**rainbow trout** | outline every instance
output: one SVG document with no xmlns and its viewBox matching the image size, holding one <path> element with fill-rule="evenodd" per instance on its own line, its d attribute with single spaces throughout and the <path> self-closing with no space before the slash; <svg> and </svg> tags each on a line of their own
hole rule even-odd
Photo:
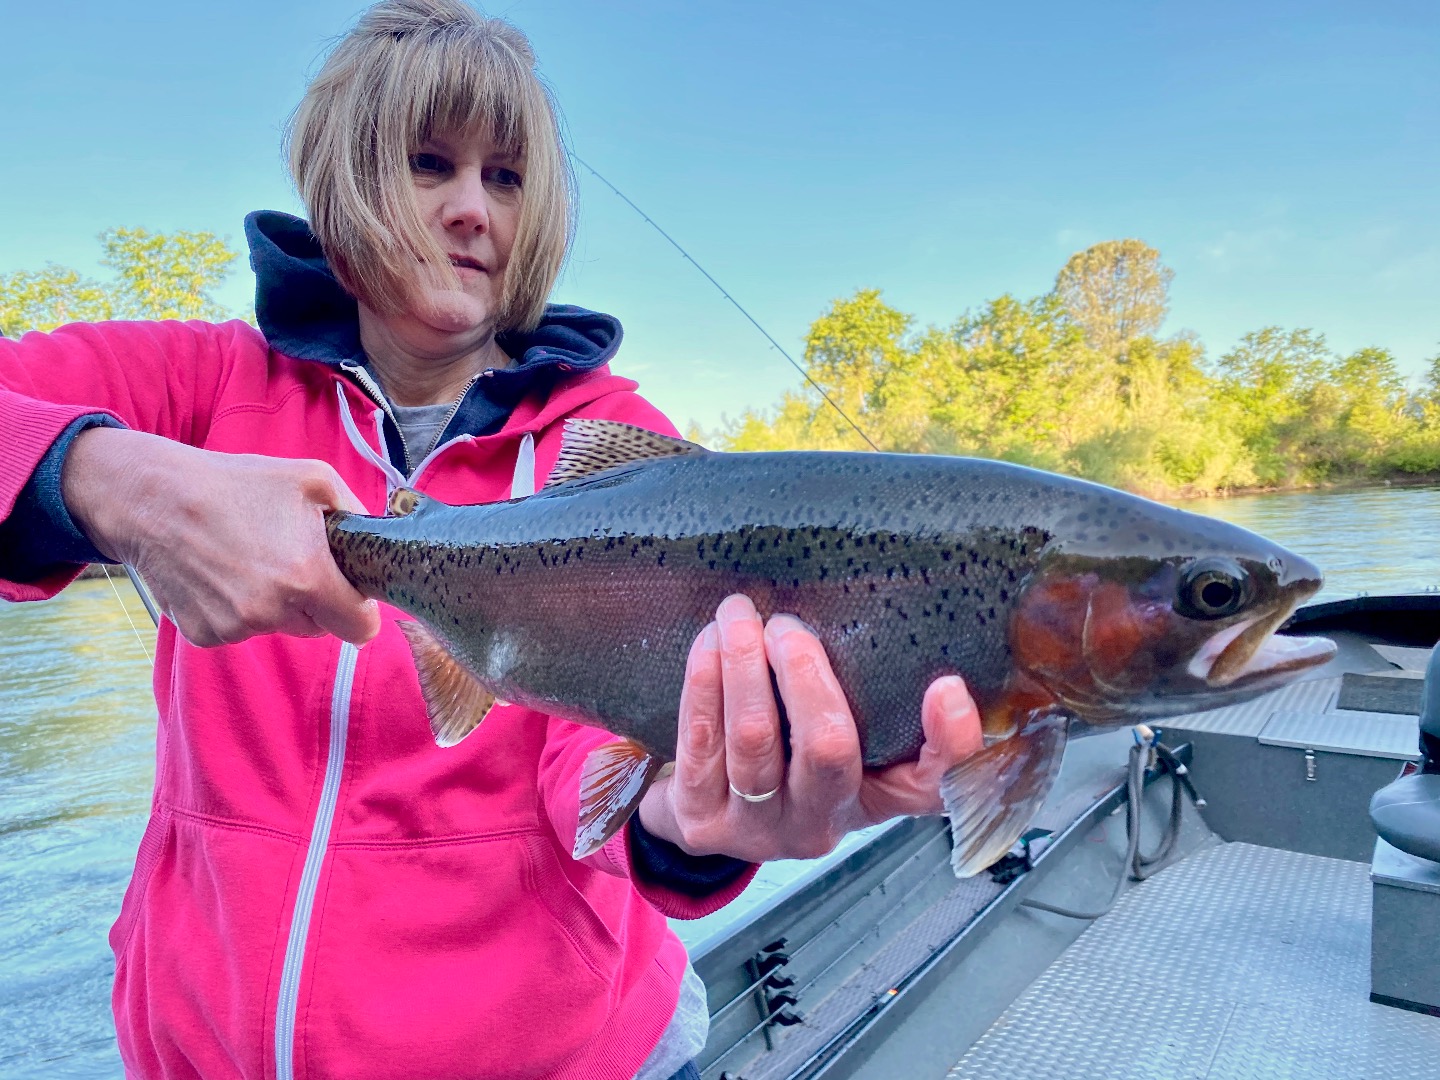
<svg viewBox="0 0 1440 1080">
<path fill-rule="evenodd" d="M 744 592 L 764 617 L 783 612 L 802 618 L 821 639 L 856 719 L 867 767 L 915 759 L 922 741 L 921 700 L 932 679 L 963 675 L 982 714 L 986 748 L 946 773 L 940 791 L 952 824 L 955 873 L 973 875 L 1009 850 L 1047 797 L 1068 736 L 1233 703 L 1275 688 L 1334 654 L 1333 642 L 1271 635 L 1322 582 L 1313 564 L 1246 530 L 1086 482 L 995 461 L 948 457 L 836 452 L 724 453 L 609 421 L 571 420 L 550 483 L 531 498 L 457 507 L 401 490 L 384 519 L 334 512 L 326 523 L 338 568 L 361 592 L 402 609 L 434 735 L 442 746 L 457 744 L 499 699 L 609 730 L 623 738 L 592 753 L 583 774 L 576 858 L 594 851 L 620 828 L 676 748 L 678 707 L 688 650 L 725 596 Z"/>
</svg>

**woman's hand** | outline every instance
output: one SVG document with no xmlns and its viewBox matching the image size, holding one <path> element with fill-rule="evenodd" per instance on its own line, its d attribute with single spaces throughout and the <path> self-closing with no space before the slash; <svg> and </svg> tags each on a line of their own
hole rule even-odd
<svg viewBox="0 0 1440 1080">
<path fill-rule="evenodd" d="M 330 465 L 319 461 L 223 454 L 194 448 L 142 432 L 111 428 L 93 428 L 79 434 L 67 454 L 62 475 L 62 496 L 76 523 L 104 555 L 131 564 L 146 582 L 159 606 L 187 640 L 202 647 L 231 643 L 274 631 L 310 637 L 333 633 L 358 645 L 372 639 L 381 627 L 377 604 L 361 596 L 340 574 L 330 553 L 322 514 L 331 508 L 367 512 Z"/>
<path fill-rule="evenodd" d="M 694 854 L 722 853 L 751 861 L 816 857 L 831 851 L 848 832 L 898 815 L 941 813 L 939 782 L 944 771 L 983 747 L 979 715 L 962 679 L 952 676 L 938 679 L 926 690 L 921 717 L 925 740 L 918 760 L 881 769 L 863 769 L 856 725 L 819 640 L 799 620 L 782 614 L 763 624 L 749 599 L 732 595 L 719 606 L 716 620 L 699 635 L 690 654 L 680 708 L 678 750 L 674 773 L 653 785 L 639 808 L 644 828 Z M 772 668 L 790 724 L 791 761 L 786 762 L 771 677 Z M 741 799 L 733 791 L 754 795 L 777 792 L 761 803 Z"/>
</svg>

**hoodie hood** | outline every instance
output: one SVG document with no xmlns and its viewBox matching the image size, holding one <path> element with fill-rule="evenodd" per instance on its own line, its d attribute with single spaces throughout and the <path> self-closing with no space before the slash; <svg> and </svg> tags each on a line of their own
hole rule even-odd
<svg viewBox="0 0 1440 1080">
<path fill-rule="evenodd" d="M 259 328 L 272 348 L 285 355 L 344 368 L 367 365 L 359 337 L 357 304 L 332 274 L 318 240 L 303 219 L 277 211 L 256 211 L 245 217 L 245 232 L 256 282 L 255 311 Z M 617 318 L 571 305 L 549 304 L 537 329 L 526 333 L 510 332 L 497 335 L 497 344 L 517 362 L 513 368 L 491 370 L 472 384 L 442 436 L 445 440 L 461 434 L 484 435 L 499 430 L 519 402 L 530 392 L 546 392 L 565 377 L 597 370 L 616 354 L 624 332 Z"/>
</svg>

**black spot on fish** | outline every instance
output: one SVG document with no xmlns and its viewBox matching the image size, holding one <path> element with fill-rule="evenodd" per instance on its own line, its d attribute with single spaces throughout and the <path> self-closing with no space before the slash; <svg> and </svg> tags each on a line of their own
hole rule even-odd
<svg viewBox="0 0 1440 1080">
<path fill-rule="evenodd" d="M 949 655 L 949 644 L 941 644 L 941 651 L 942 655 L 948 657 Z"/>
<path fill-rule="evenodd" d="M 996 618 L 996 610 L 993 606 L 988 609 L 988 618 L 992 619 Z"/>
<path fill-rule="evenodd" d="M 918 647 L 918 642 L 917 637 L 914 633 L 909 636 L 910 643 L 912 647 Z"/>
<path fill-rule="evenodd" d="M 1008 590 L 1002 588 L 1000 591 L 1000 599 L 1002 603 L 1007 602 L 1009 598 Z"/>
<path fill-rule="evenodd" d="M 953 623 L 956 617 L 954 611 L 948 613 L 948 621 Z"/>
</svg>

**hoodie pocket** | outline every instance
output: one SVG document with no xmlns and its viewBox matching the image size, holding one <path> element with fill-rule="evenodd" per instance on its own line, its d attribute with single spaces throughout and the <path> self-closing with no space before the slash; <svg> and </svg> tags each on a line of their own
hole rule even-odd
<svg viewBox="0 0 1440 1080">
<path fill-rule="evenodd" d="M 313 959 L 303 976 L 296 1045 L 297 1080 L 373 1076 L 380 1062 L 388 1080 L 443 1077 L 531 1078 L 550 1075 L 593 1041 L 606 1026 L 621 950 L 599 916 L 576 911 L 585 898 L 531 849 L 543 838 L 513 834 L 463 842 L 389 845 L 336 845 L 319 891 L 311 942 Z"/>
</svg>

